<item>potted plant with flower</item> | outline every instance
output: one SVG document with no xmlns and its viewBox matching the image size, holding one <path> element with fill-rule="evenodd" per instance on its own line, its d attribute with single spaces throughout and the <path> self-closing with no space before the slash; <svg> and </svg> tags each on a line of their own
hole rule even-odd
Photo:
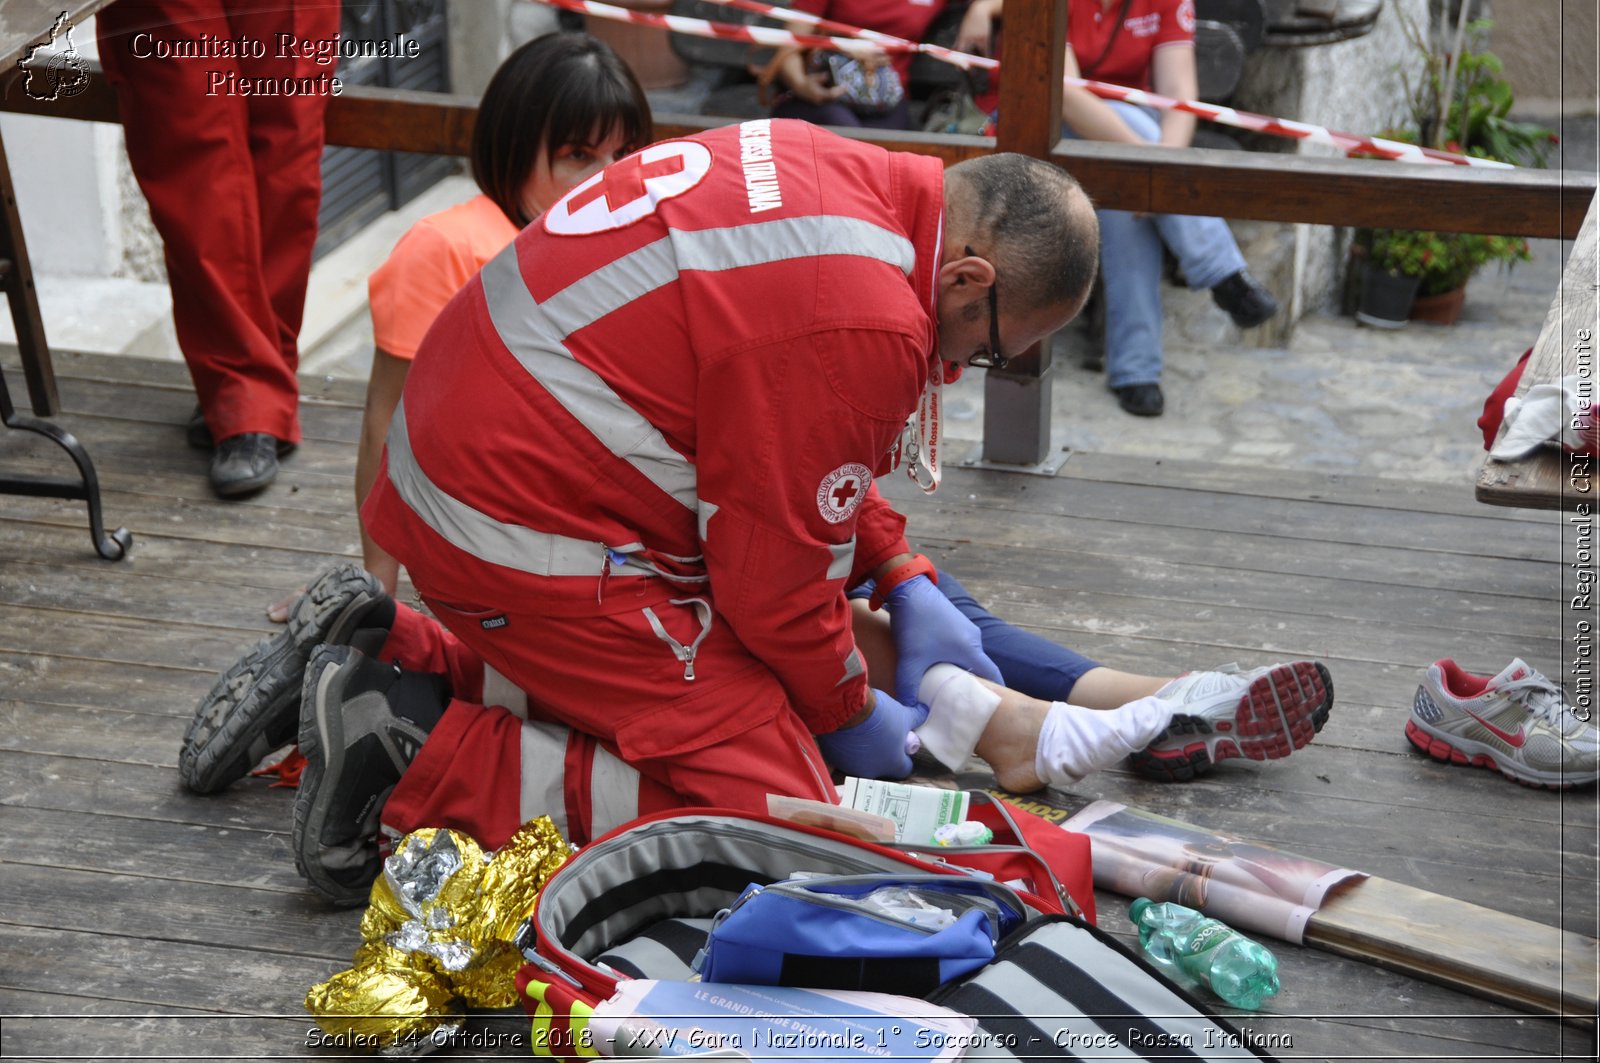
<svg viewBox="0 0 1600 1063">
<path fill-rule="evenodd" d="M 1515 96 L 1498 57 L 1486 49 L 1489 19 L 1468 20 L 1470 0 L 1460 0 L 1454 29 L 1441 28 L 1436 41 L 1402 14 L 1400 19 L 1409 39 L 1424 56 L 1419 77 L 1405 77 L 1412 125 L 1384 134 L 1393 139 L 1521 165 L 1542 166 L 1556 136 L 1543 127 L 1509 118 Z M 1401 328 L 1407 319 L 1424 319 L 1453 324 L 1462 308 L 1467 280 L 1488 262 L 1512 263 L 1531 257 L 1527 241 L 1514 237 L 1412 230 L 1365 230 L 1357 234 L 1355 255 L 1365 261 L 1359 320 L 1369 324 Z"/>
</svg>

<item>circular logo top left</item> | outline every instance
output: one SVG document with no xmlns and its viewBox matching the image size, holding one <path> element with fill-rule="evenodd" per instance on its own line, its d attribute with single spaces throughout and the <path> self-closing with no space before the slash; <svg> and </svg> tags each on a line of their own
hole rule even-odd
<svg viewBox="0 0 1600 1063">
<path fill-rule="evenodd" d="M 575 188 L 543 214 L 543 223 L 548 232 L 563 235 L 582 235 L 620 229 L 654 213 L 658 204 L 691 190 L 708 174 L 713 156 L 706 146 L 690 141 L 671 141 L 651 146 L 618 161 Z"/>
</svg>

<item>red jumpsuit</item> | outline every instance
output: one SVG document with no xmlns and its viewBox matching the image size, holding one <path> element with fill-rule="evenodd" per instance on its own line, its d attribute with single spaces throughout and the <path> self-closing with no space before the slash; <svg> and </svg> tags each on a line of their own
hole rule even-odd
<svg viewBox="0 0 1600 1063">
<path fill-rule="evenodd" d="M 764 809 L 768 791 L 827 800 L 836 796 L 811 735 L 836 729 L 867 704 L 868 680 L 853 641 L 844 589 L 906 547 L 902 520 L 871 488 L 921 393 L 937 348 L 933 303 L 942 221 L 942 172 L 938 161 L 851 142 L 803 123 L 756 121 L 654 146 L 608 168 L 553 207 L 447 305 L 421 347 L 388 441 L 385 467 L 362 513 L 379 544 L 400 560 L 445 626 L 514 685 L 535 695 L 535 712 L 593 737 L 679 802 Z M 447 715 L 389 801 L 399 809 L 427 804 L 424 785 L 510 792 L 512 755 L 450 771 L 447 737 L 471 731 Z"/>
<path fill-rule="evenodd" d="M 259 431 L 298 443 L 297 342 L 317 225 L 327 89 L 301 94 L 244 94 L 243 79 L 310 79 L 332 74 L 299 43 L 285 48 L 281 33 L 295 42 L 327 40 L 340 30 L 339 3 L 260 0 L 119 0 L 97 14 L 100 57 L 108 80 L 116 89 L 130 163 L 164 242 L 177 336 L 213 439 Z M 242 42 L 246 56 L 219 54 Z"/>
</svg>

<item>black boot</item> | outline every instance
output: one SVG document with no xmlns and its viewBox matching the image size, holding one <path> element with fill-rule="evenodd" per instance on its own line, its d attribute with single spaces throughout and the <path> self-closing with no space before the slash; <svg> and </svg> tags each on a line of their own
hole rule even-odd
<svg viewBox="0 0 1600 1063">
<path fill-rule="evenodd" d="M 1211 289 L 1213 301 L 1228 313 L 1239 328 L 1246 329 L 1257 327 L 1278 313 L 1280 307 L 1272 293 L 1251 276 L 1247 270 L 1241 270 L 1224 279 Z"/>
<path fill-rule="evenodd" d="M 321 646 L 314 652 L 306 670 L 301 702 L 299 746 L 307 761 L 296 796 L 292 839 L 297 869 L 313 886 L 341 905 L 365 902 L 371 884 L 381 870 L 377 833 L 383 805 L 448 705 L 444 676 L 410 672 L 371 660 L 348 646 Z"/>
<path fill-rule="evenodd" d="M 258 643 L 221 675 L 199 705 L 185 735 L 179 757 L 180 778 L 185 787 L 198 793 L 216 793 L 244 776 L 263 758 L 296 740 L 304 675 L 312 651 L 321 644 L 352 645 L 367 653 L 377 653 L 394 622 L 395 604 L 376 579 L 354 562 L 344 562 L 323 572 L 293 604 L 288 622 L 279 633 Z"/>
</svg>

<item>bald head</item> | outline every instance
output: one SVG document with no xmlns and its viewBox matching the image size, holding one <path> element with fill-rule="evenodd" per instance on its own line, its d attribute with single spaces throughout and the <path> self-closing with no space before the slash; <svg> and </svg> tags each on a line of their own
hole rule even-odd
<svg viewBox="0 0 1600 1063">
<path fill-rule="evenodd" d="M 1029 312 L 1068 307 L 1074 317 L 1088 296 L 1098 264 L 1099 230 L 1092 203 L 1074 178 L 1056 166 L 1016 153 L 997 153 L 964 161 L 946 170 L 946 241 L 956 252 L 967 244 L 991 260 L 1006 277 L 1007 296 L 1017 300 L 1018 309 Z"/>
</svg>

